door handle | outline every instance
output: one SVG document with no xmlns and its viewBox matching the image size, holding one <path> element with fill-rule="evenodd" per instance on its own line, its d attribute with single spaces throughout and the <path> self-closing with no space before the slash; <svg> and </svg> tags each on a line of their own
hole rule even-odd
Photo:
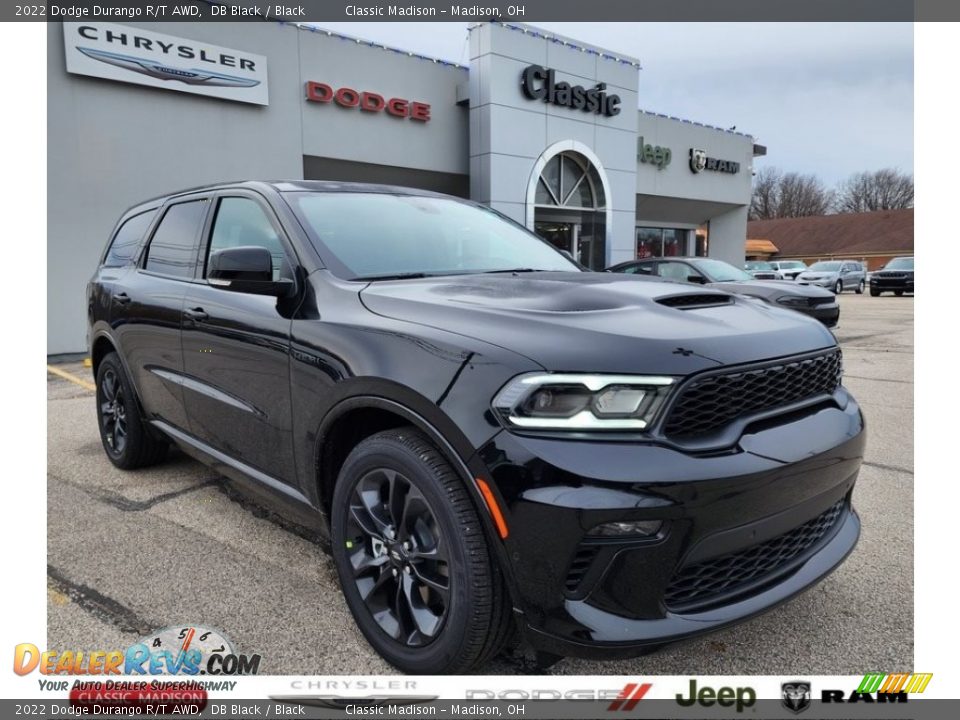
<svg viewBox="0 0 960 720">
<path fill-rule="evenodd" d="M 125 292 L 121 292 L 113 296 L 114 301 L 120 304 L 126 304 L 131 301 L 131 297 Z"/>
<path fill-rule="evenodd" d="M 197 307 L 184 310 L 184 316 L 191 320 L 199 322 L 208 318 L 208 314 L 200 307 Z"/>
</svg>

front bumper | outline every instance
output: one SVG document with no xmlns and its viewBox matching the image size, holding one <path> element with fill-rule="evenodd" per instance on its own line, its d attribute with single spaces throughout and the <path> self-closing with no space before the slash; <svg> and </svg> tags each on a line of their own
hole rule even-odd
<svg viewBox="0 0 960 720">
<path fill-rule="evenodd" d="M 888 278 L 872 276 L 869 285 L 871 290 L 875 291 L 886 292 L 900 291 L 914 293 L 914 280 L 912 277 L 906 278 Z"/>
<path fill-rule="evenodd" d="M 822 579 L 842 562 L 856 544 L 860 523 L 849 502 L 864 452 L 864 428 L 859 406 L 841 390 L 845 402 L 812 411 L 785 424 L 749 426 L 736 447 L 726 454 L 700 456 L 665 446 L 623 442 L 557 440 L 522 436 L 504 431 L 493 438 L 475 457 L 495 482 L 506 509 L 510 533 L 505 542 L 516 611 L 527 640 L 539 650 L 560 655 L 596 657 L 630 656 L 742 621 L 778 605 Z M 832 510 L 830 526 L 813 544 L 762 573 L 739 569 L 737 582 L 724 584 L 724 566 L 734 558 L 751 558 L 765 548 L 783 546 L 783 539 Z M 660 519 L 662 530 L 653 538 L 599 539 L 588 537 L 591 529 L 604 522 Z M 708 567 L 708 578 L 692 600 L 677 601 L 677 579 L 686 575 L 689 589 L 690 568 Z"/>
<path fill-rule="evenodd" d="M 789 307 L 792 309 L 807 315 L 821 322 L 827 327 L 832 328 L 836 326 L 838 322 L 840 314 L 840 308 L 837 302 L 832 302 L 806 308 Z M 785 308 L 790 306 L 781 306 Z"/>
</svg>

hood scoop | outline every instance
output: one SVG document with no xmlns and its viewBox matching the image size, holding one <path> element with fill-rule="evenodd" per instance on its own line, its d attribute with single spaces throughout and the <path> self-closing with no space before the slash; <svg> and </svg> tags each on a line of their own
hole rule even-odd
<svg viewBox="0 0 960 720">
<path fill-rule="evenodd" d="M 656 300 L 657 303 L 665 306 L 683 310 L 687 310 L 733 304 L 734 298 L 730 295 L 715 293 L 697 293 L 695 294 L 686 294 L 663 297 Z"/>
</svg>

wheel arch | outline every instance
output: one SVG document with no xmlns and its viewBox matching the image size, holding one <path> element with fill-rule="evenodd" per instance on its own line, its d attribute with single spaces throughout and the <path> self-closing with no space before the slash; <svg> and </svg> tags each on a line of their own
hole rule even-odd
<svg viewBox="0 0 960 720">
<path fill-rule="evenodd" d="M 91 346 L 90 352 L 92 367 L 92 372 L 95 378 L 99 367 L 99 366 L 104 357 L 111 352 L 117 352 L 117 347 L 111 338 L 106 333 L 101 333 L 96 336 Z"/>
<path fill-rule="evenodd" d="M 314 460 L 316 484 L 316 501 L 329 524 L 333 490 L 342 465 L 356 444 L 382 430 L 409 425 L 423 432 L 450 464 L 465 486 L 480 520 L 486 540 L 498 562 L 512 599 L 518 597 L 507 550 L 498 533 L 495 522 L 468 463 L 469 459 L 457 450 L 455 441 L 447 437 L 435 423 L 406 404 L 393 399 L 375 395 L 356 395 L 342 400 L 332 407 L 324 417 L 317 432 Z"/>
</svg>

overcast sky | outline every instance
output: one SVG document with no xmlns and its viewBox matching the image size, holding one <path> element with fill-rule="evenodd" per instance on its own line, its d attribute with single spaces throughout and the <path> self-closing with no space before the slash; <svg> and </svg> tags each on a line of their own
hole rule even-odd
<svg viewBox="0 0 960 720">
<path fill-rule="evenodd" d="M 542 28 L 640 59 L 639 107 L 752 134 L 768 148 L 768 156 L 756 164 L 817 174 L 830 185 L 854 172 L 892 166 L 913 173 L 913 24 L 861 23 L 535 23 Z M 468 64 L 466 23 L 322 23 L 323 27 L 453 61 Z"/>
</svg>

